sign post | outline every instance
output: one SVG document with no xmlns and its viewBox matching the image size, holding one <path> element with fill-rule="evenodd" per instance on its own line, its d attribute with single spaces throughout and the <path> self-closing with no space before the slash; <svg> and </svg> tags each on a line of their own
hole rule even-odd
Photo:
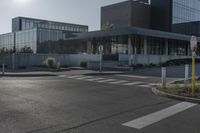
<svg viewBox="0 0 200 133">
<path fill-rule="evenodd" d="M 190 42 L 192 53 L 192 96 L 194 97 L 195 96 L 196 82 L 196 75 L 195 72 L 196 74 L 195 69 L 196 69 L 195 66 L 195 59 L 197 48 L 197 37 L 196 36 L 192 36 Z"/>
<path fill-rule="evenodd" d="M 103 45 L 100 45 L 99 47 L 100 59 L 100 73 L 102 70 L 102 63 L 103 57 L 102 59 L 103 51 Z"/>
</svg>

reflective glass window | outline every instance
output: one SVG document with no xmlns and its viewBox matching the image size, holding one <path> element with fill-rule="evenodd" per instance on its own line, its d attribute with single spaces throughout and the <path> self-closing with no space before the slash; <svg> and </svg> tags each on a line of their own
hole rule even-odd
<svg viewBox="0 0 200 133">
<path fill-rule="evenodd" d="M 188 22 L 195 21 L 200 21 L 200 0 L 173 0 L 173 24 Z"/>
</svg>

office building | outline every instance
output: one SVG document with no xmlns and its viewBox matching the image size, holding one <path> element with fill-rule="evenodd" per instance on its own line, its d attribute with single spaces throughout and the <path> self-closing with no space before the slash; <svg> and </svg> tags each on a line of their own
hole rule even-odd
<svg viewBox="0 0 200 133">
<path fill-rule="evenodd" d="M 173 32 L 190 35 L 194 35 L 199 36 L 200 31 L 199 27 L 200 27 L 200 2 L 199 0 L 163 0 L 165 1 L 157 0 L 151 0 L 151 18 L 152 16 L 151 23 L 152 29 L 161 30 L 166 31 Z"/>
<path fill-rule="evenodd" d="M 130 0 L 122 2 L 102 7 L 101 10 L 101 25 L 110 24 L 112 25 L 111 29 L 99 31 L 87 32 L 89 33 L 80 34 L 76 37 L 70 39 L 84 40 L 88 40 L 88 53 L 92 53 L 94 54 L 98 53 L 98 46 L 103 44 L 104 48 L 104 54 L 108 59 L 121 60 L 129 60 L 129 64 L 136 63 L 144 64 L 155 63 L 150 61 L 152 56 L 152 60 L 158 63 L 158 60 L 166 61 L 166 59 L 186 58 L 186 57 L 191 55 L 190 45 L 190 41 L 191 35 L 199 35 L 199 14 L 200 6 L 198 6 L 200 2 L 199 0 L 153 0 L 146 2 L 139 0 Z M 185 25 L 189 25 L 187 29 L 181 28 Z M 199 46 L 199 42 L 198 47 L 197 55 L 200 55 Z M 200 41 L 200 38 L 197 39 Z"/>
<path fill-rule="evenodd" d="M 80 49 L 81 45 L 76 45 L 80 43 L 75 41 L 74 40 L 74 45 L 71 44 L 65 41 L 67 38 L 75 36 L 73 34 L 77 33 L 88 32 L 88 26 L 82 25 L 73 24 L 58 22 L 44 20 L 36 19 L 22 17 L 19 17 L 12 19 L 12 32 L 6 34 L 0 35 L 0 52 L 3 53 L 10 53 L 14 52 L 25 53 L 58 53 L 62 54 L 67 53 L 75 53 L 80 50 L 81 52 L 81 50 L 85 51 L 84 49 Z"/>
<path fill-rule="evenodd" d="M 101 8 L 101 25 L 108 24 L 112 25 L 110 29 L 88 32 L 88 27 L 83 25 L 78 25 L 70 24 L 20 17 L 13 19 L 12 28 L 13 32 L 5 35 L 0 35 L 0 47 L 3 48 L 5 47 L 11 51 L 14 44 L 14 51 L 19 52 L 46 53 L 78 53 L 99 54 L 98 46 L 103 45 L 104 49 L 103 51 L 104 55 L 104 59 L 120 61 L 128 61 L 130 66 L 134 61 L 134 64 L 146 64 L 163 62 L 172 59 L 191 57 L 190 42 L 191 35 L 199 36 L 200 13 L 198 13 L 200 9 L 200 1 L 198 0 L 142 0 L 130 0 L 106 6 Z M 198 36 L 198 46 L 197 55 L 200 55 L 200 49 L 199 45 L 200 39 Z"/>
</svg>

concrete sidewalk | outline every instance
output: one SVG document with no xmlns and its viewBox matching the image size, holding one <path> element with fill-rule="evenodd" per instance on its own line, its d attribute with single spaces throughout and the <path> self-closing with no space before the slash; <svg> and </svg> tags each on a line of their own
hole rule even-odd
<svg viewBox="0 0 200 133">
<path fill-rule="evenodd" d="M 23 71 L 9 72 L 5 72 L 3 76 L 1 71 L 0 74 L 0 76 L 17 77 L 24 77 L 45 76 L 52 76 L 67 75 L 71 76 L 72 75 L 105 75 L 120 74 L 124 73 L 126 72 L 112 71 L 102 71 L 104 72 L 89 70 L 72 70 L 68 71 L 54 71 L 56 72 L 48 71 Z"/>
<path fill-rule="evenodd" d="M 53 72 L 6 72 L 5 71 L 4 76 L 1 72 L 0 76 L 13 77 L 30 77 L 45 76 L 55 76 L 57 75 Z"/>
</svg>

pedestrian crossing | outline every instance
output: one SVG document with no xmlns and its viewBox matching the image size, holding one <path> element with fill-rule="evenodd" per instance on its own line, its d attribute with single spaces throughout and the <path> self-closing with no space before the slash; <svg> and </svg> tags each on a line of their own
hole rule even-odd
<svg viewBox="0 0 200 133">
<path fill-rule="evenodd" d="M 138 86 L 148 88 L 152 86 L 153 85 L 154 85 L 153 83 L 141 82 L 137 81 L 133 81 L 123 80 L 111 78 L 104 78 L 92 76 L 80 75 L 69 76 L 65 75 L 59 75 L 60 78 L 66 78 L 80 80 L 91 82 L 103 83 L 108 84 L 117 85 L 132 86 Z"/>
</svg>

